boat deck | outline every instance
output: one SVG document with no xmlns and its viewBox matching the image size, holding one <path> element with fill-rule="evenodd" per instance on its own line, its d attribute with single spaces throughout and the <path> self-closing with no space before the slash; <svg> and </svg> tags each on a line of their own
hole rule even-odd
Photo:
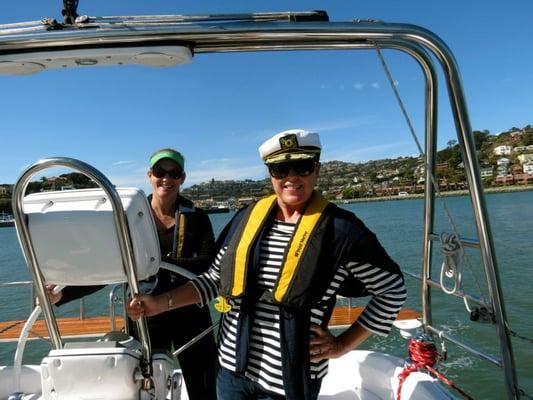
<svg viewBox="0 0 533 400">
<path fill-rule="evenodd" d="M 91 337 L 103 335 L 111 330 L 111 321 L 109 316 L 99 316 L 95 317 L 85 317 L 83 320 L 78 317 L 57 318 L 59 331 L 62 337 L 66 338 L 77 337 Z M 329 326 L 333 328 L 339 328 L 349 326 L 356 320 L 363 310 L 363 307 L 336 306 L 330 320 Z M 19 337 L 25 321 L 8 321 L 0 322 L 0 342 L 16 341 Z M 35 322 L 34 326 L 30 332 L 29 339 L 49 338 L 48 332 L 43 319 Z M 408 309 L 402 309 L 398 317 L 399 320 L 412 319 L 420 318 L 420 313 L 414 310 Z M 116 329 L 121 330 L 124 326 L 124 319 L 121 317 L 116 317 Z"/>
<path fill-rule="evenodd" d="M 329 322 L 329 326 L 333 328 L 347 327 L 353 323 L 359 316 L 363 312 L 364 307 L 336 306 Z M 402 309 L 398 315 L 397 320 L 403 320 L 420 318 L 422 313 L 411 309 Z"/>
<path fill-rule="evenodd" d="M 58 328 L 61 336 L 65 338 L 76 337 L 87 337 L 100 336 L 111 331 L 111 320 L 109 316 L 99 316 L 95 317 L 86 317 L 82 319 L 78 317 L 57 318 Z M 25 321 L 5 321 L 0 323 L 0 342 L 16 341 L 19 337 Z M 41 319 L 36 321 L 31 330 L 28 339 L 48 338 L 49 336 L 44 320 Z M 121 330 L 124 326 L 124 319 L 120 317 L 116 317 L 116 329 Z"/>
</svg>

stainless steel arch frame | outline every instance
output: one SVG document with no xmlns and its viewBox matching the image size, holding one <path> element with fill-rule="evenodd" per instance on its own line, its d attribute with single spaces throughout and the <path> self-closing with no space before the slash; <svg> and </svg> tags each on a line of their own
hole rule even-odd
<svg viewBox="0 0 533 400">
<path fill-rule="evenodd" d="M 38 22 L 0 26 L 0 56 L 8 57 L 10 53 L 49 52 L 88 48 L 137 46 L 182 45 L 190 47 L 197 55 L 205 53 L 292 50 L 369 49 L 376 45 L 383 49 L 395 49 L 411 55 L 420 65 L 426 81 L 425 92 L 426 113 L 425 118 L 425 135 L 426 177 L 422 278 L 422 295 L 423 321 L 427 331 L 432 331 L 430 307 L 430 268 L 431 264 L 435 190 L 429 178 L 434 173 L 437 137 L 436 121 L 437 111 L 437 74 L 432 59 L 438 60 L 445 79 L 468 182 L 483 263 L 499 337 L 501 360 L 494 363 L 503 366 L 508 399 L 519 398 L 513 354 L 507 326 L 507 321 L 495 254 L 475 151 L 474 140 L 472 133 L 458 67 L 452 53 L 445 43 L 432 32 L 414 25 L 366 21 L 340 22 L 291 22 L 288 13 L 222 16 L 185 17 L 181 16 L 88 18 L 82 25 L 66 26 L 60 30 L 52 30 Z"/>
<path fill-rule="evenodd" d="M 27 221 L 23 208 L 23 202 L 26 190 L 31 178 L 41 171 L 53 167 L 67 167 L 82 173 L 95 181 L 104 192 L 111 204 L 116 232 L 122 258 L 123 267 L 132 293 L 139 294 L 139 288 L 136 273 L 136 267 L 132 244 L 125 212 L 118 194 L 113 185 L 106 177 L 93 167 L 81 161 L 75 159 L 58 157 L 39 161 L 25 170 L 15 185 L 12 198 L 16 229 L 26 262 L 36 284 L 35 288 L 45 319 L 50 335 L 53 347 L 59 349 L 63 347 L 56 320 L 52 308 L 45 291 L 45 284 L 34 249 Z M 143 375 L 147 377 L 151 376 L 151 351 L 146 319 L 144 316 L 138 320 L 139 331 L 146 371 Z"/>
</svg>

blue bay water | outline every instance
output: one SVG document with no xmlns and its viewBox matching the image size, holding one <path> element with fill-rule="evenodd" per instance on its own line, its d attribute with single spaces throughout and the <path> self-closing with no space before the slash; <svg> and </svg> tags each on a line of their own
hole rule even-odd
<svg viewBox="0 0 533 400">
<path fill-rule="evenodd" d="M 533 191 L 501 194 L 489 194 L 486 198 L 492 230 L 509 324 L 512 330 L 525 337 L 533 338 L 533 301 L 530 290 L 529 275 L 533 258 Z M 391 256 L 399 263 L 403 270 L 420 275 L 421 264 L 423 200 L 417 199 L 387 202 L 375 202 L 348 204 L 342 206 L 358 215 L 378 237 Z M 466 353 L 447 342 L 448 359 L 440 364 L 440 370 L 476 399 L 495 399 L 504 398 L 503 375 L 499 369 Z M 473 346 L 498 357 L 498 345 L 496 332 L 492 325 L 471 322 L 462 300 L 432 290 L 433 316 L 435 326 L 444 328 Z M 1 228 L 0 233 L 0 283 L 31 279 L 19 247 L 14 228 Z M 461 236 L 476 237 L 469 197 L 447 197 L 444 205 L 437 199 L 436 233 L 451 232 L 455 229 L 451 225 L 444 209 L 448 209 Z M 28 288 L 4 288 L 0 293 L 0 321 L 25 319 L 29 315 L 31 295 Z M 519 377 L 519 385 L 528 395 L 533 396 L 533 344 L 527 341 L 514 338 L 513 345 Z M 467 292 L 487 298 L 485 278 L 478 250 L 467 250 L 463 279 L 463 286 Z M 371 338 L 363 348 L 382 351 L 402 357 L 407 356 L 407 343 L 395 330 L 386 338 Z M 107 313 L 107 299 L 108 291 L 104 289 L 86 299 L 85 306 L 88 315 Z M 40 359 L 50 348 L 47 342 L 40 340 L 28 343 L 24 361 L 28 363 L 38 363 Z M 409 297 L 407 307 L 420 310 L 420 283 L 415 279 L 406 276 Z M 15 350 L 15 343 L 0 343 L 0 365 L 12 364 Z M 217 235 L 233 214 L 210 214 L 214 229 Z M 438 244 L 435 248 L 432 266 L 434 279 L 438 280 L 442 260 Z M 62 306 L 57 314 L 73 316 L 79 314 L 79 303 Z M 366 299 L 357 299 L 358 304 L 365 304 Z"/>
</svg>

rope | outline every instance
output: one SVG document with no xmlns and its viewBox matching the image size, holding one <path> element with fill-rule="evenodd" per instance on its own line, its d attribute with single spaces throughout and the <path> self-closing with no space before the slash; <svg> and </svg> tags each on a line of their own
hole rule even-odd
<svg viewBox="0 0 533 400">
<path fill-rule="evenodd" d="M 411 135 L 417 146 L 419 153 L 423 160 L 425 160 L 425 155 L 415 130 L 408 115 L 407 111 L 384 57 L 377 42 L 372 42 L 375 48 L 379 59 L 383 67 L 386 76 L 393 91 L 395 97 L 403 114 L 410 131 Z M 453 219 L 445 201 L 442 195 L 437 181 L 432 172 L 429 176 L 433 187 L 442 206 L 449 223 L 455 235 L 459 238 L 459 231 Z M 459 240 L 459 245 L 463 252 L 466 263 L 473 278 L 479 292 L 481 300 L 485 302 L 479 281 L 467 257 L 461 242 Z M 429 165 L 425 164 L 426 171 L 432 171 Z M 468 305 L 465 300 L 465 305 L 468 311 Z"/>
<path fill-rule="evenodd" d="M 22 365 L 22 361 L 23 355 L 27 341 L 31 328 L 34 324 L 38 317 L 41 312 L 41 308 L 38 304 L 33 310 L 24 325 L 21 331 L 15 353 L 13 371 L 15 386 L 15 391 L 18 392 L 20 391 L 20 384 Z"/>
<path fill-rule="evenodd" d="M 409 358 L 411 362 L 406 365 L 398 377 L 399 381 L 397 395 L 397 400 L 401 400 L 401 391 L 404 383 L 408 376 L 413 372 L 422 370 L 426 370 L 433 375 L 443 383 L 452 388 L 462 395 L 462 397 L 468 400 L 472 400 L 474 399 L 461 389 L 452 381 L 432 367 L 436 364 L 439 355 L 438 355 L 436 347 L 432 340 L 423 340 L 411 338 L 409 344 Z"/>
<path fill-rule="evenodd" d="M 512 336 L 527 342 L 531 344 L 533 344 L 533 339 L 520 335 L 516 332 L 508 328 L 507 326 L 509 334 Z"/>
<path fill-rule="evenodd" d="M 464 251 L 460 244 L 460 239 L 454 234 L 447 234 L 443 233 L 440 238 L 442 246 L 441 251 L 444 257 L 444 260 L 441 267 L 440 282 L 441 289 L 448 294 L 452 294 L 461 288 L 462 274 Z M 448 289 L 444 283 L 445 277 L 454 279 L 454 285 L 452 289 Z"/>
<path fill-rule="evenodd" d="M 530 400 L 533 400 L 533 397 L 527 394 L 524 390 L 519 388 L 518 390 L 520 394 L 521 397 L 524 397 Z"/>
</svg>

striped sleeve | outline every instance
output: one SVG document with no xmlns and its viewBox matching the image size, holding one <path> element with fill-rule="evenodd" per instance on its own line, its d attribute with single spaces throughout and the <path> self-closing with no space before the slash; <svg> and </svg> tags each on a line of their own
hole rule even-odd
<svg viewBox="0 0 533 400">
<path fill-rule="evenodd" d="M 392 325 L 406 299 L 407 295 L 403 277 L 401 273 L 386 270 L 368 263 L 363 264 L 355 262 L 351 262 L 345 266 L 353 276 L 364 284 L 365 288 L 372 297 L 357 321 L 366 329 L 381 336 L 386 336 L 390 331 Z"/>
<path fill-rule="evenodd" d="M 227 247 L 222 247 L 219 251 L 213 261 L 209 270 L 198 276 L 194 279 L 191 282 L 197 291 L 200 297 L 199 307 L 200 305 L 202 307 L 214 299 L 218 296 L 220 277 L 220 263 Z"/>
</svg>

